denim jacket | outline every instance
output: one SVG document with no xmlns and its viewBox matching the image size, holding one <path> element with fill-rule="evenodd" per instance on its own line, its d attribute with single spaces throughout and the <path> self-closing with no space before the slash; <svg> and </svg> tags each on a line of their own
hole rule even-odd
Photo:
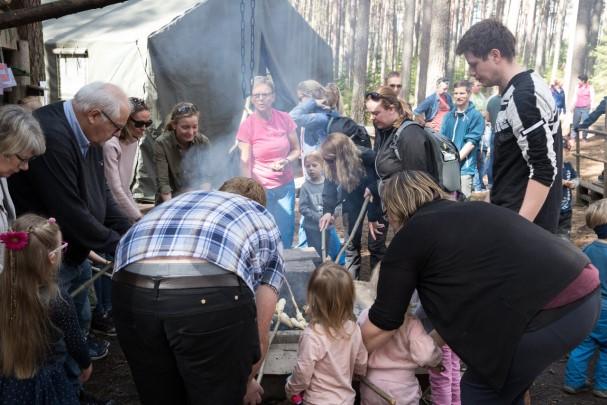
<svg viewBox="0 0 607 405">
<path fill-rule="evenodd" d="M 332 115 L 339 116 L 336 112 L 317 106 L 315 99 L 310 99 L 301 102 L 291 110 L 289 114 L 298 126 L 305 128 L 304 137 L 304 144 L 314 147 L 318 147 L 324 140 L 327 136 L 327 126 Z"/>
<path fill-rule="evenodd" d="M 436 115 L 439 109 L 439 96 L 435 93 L 433 93 L 424 100 L 415 108 L 414 113 L 416 115 L 423 115 L 426 121 L 431 121 Z M 451 96 L 447 93 L 445 93 L 446 99 L 451 110 L 454 107 Z"/>
<path fill-rule="evenodd" d="M 607 104 L 607 97 L 604 97 L 598 107 L 590 113 L 588 117 L 579 125 L 579 128 L 587 128 L 589 127 L 596 122 L 599 117 L 606 112 Z"/>
</svg>

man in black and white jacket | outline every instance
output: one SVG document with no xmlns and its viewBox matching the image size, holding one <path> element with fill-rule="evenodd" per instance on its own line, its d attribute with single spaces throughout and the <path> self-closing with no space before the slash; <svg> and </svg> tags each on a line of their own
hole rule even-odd
<svg viewBox="0 0 607 405">
<path fill-rule="evenodd" d="M 529 220 L 552 232 L 557 232 L 561 195 L 562 137 L 555 103 L 547 84 L 536 72 L 526 71 L 515 61 L 515 38 L 505 26 L 494 20 L 484 20 L 471 27 L 460 40 L 456 51 L 458 55 L 464 55 L 469 65 L 471 75 L 485 86 L 498 86 L 502 98 L 500 110 L 497 117 L 494 145 L 493 186 L 491 193 L 491 203 L 513 209 Z"/>
</svg>

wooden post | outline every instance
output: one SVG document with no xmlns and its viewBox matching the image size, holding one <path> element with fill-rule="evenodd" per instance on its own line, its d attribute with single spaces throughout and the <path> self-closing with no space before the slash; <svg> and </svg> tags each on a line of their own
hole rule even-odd
<svg viewBox="0 0 607 405">
<path fill-rule="evenodd" d="M 573 134 L 575 137 L 576 152 L 575 156 L 576 160 L 576 165 L 575 169 L 578 177 L 581 181 L 581 173 L 580 140 L 580 133 L 574 133 L 573 129 L 573 125 L 571 125 L 570 134 L 570 138 Z M 576 203 L 581 205 L 582 201 L 580 191 L 581 189 L 579 184 L 576 191 Z"/>
</svg>

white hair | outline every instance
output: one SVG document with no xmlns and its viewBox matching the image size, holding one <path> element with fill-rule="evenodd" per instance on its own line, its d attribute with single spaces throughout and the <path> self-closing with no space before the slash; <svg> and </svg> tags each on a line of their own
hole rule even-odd
<svg viewBox="0 0 607 405">
<path fill-rule="evenodd" d="M 131 105 L 127 96 L 121 88 L 111 83 L 99 82 L 94 82 L 84 86 L 78 90 L 73 99 L 73 106 L 75 110 L 82 112 L 87 112 L 93 109 L 99 109 L 109 115 L 111 119 L 116 120 L 120 118 L 120 110 L 123 108 L 131 110 Z"/>
<path fill-rule="evenodd" d="M 37 156 L 43 154 L 46 148 L 44 135 L 38 122 L 31 113 L 20 106 L 16 105 L 5 105 L 0 108 L 0 153 L 7 155 L 12 155 L 27 152 Z"/>
</svg>

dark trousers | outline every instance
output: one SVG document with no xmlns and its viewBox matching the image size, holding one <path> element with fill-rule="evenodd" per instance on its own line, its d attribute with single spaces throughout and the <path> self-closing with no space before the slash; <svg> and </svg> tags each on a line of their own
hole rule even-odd
<svg viewBox="0 0 607 405">
<path fill-rule="evenodd" d="M 544 327 L 524 334 L 514 355 L 508 377 L 502 390 L 498 392 L 485 383 L 481 376 L 469 368 L 463 376 L 461 382 L 461 397 L 463 405 L 524 405 L 524 395 L 535 379 L 543 370 L 579 344 L 592 330 L 600 312 L 601 299 L 599 289 L 590 295 L 583 303 L 560 318 Z"/>
<path fill-rule="evenodd" d="M 356 231 L 351 243 L 346 247 L 346 266 L 351 274 L 358 276 L 360 271 L 361 261 L 360 253 L 362 242 L 362 233 L 365 226 L 364 221 Z M 368 247 L 370 254 L 370 269 L 372 270 L 377 263 L 382 260 L 386 250 L 385 238 L 388 230 L 388 223 L 383 218 L 379 222 L 385 225 L 381 231 L 383 235 L 377 235 L 375 241 L 368 230 Z M 358 203 L 358 201 L 354 202 L 350 201 L 350 205 L 344 206 L 344 218 L 347 225 L 348 235 L 350 235 L 354 226 L 359 213 L 362 206 L 362 202 Z"/>
<path fill-rule="evenodd" d="M 260 352 L 254 295 L 243 282 L 240 287 L 222 287 L 179 289 L 138 288 L 115 280 L 112 287 L 113 314 L 119 341 L 130 367 L 142 404 L 241 404 L 246 390 L 247 380 L 253 365 L 260 359 Z"/>
</svg>

